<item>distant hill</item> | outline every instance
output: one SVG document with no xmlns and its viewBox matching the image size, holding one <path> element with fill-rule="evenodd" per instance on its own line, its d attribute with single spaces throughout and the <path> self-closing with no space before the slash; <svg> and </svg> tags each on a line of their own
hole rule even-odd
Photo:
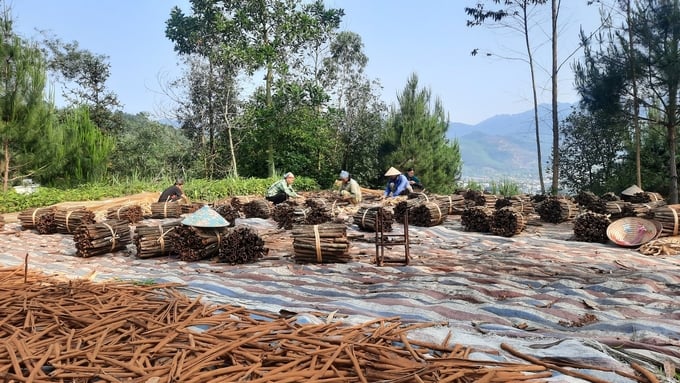
<svg viewBox="0 0 680 383">
<path fill-rule="evenodd" d="M 450 139 L 458 139 L 460 145 L 463 164 L 463 179 L 482 177 L 487 177 L 499 180 L 505 178 L 538 179 L 537 152 L 533 119 L 534 113 L 532 109 L 521 113 L 497 115 L 483 121 L 476 125 L 472 125 L 454 122 L 450 124 L 446 136 Z M 539 125 L 542 160 L 545 169 L 552 150 L 552 120 L 550 104 L 541 104 L 539 108 Z M 572 104 L 563 103 L 558 105 L 560 120 L 566 118 L 571 111 Z"/>
</svg>

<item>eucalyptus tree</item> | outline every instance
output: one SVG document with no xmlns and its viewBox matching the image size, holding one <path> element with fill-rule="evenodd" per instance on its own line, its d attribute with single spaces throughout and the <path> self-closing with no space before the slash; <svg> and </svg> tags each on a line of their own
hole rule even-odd
<svg viewBox="0 0 680 383">
<path fill-rule="evenodd" d="M 393 105 L 390 110 L 383 145 L 381 149 L 386 161 L 383 167 L 392 166 L 400 168 L 411 166 L 417 169 L 428 189 L 434 192 L 450 192 L 460 178 L 462 166 L 459 146 L 457 140 L 450 142 L 446 137 L 446 133 L 449 123 L 448 117 L 439 98 L 432 100 L 431 89 L 419 88 L 417 75 L 415 73 L 410 76 L 401 94 L 397 97 L 399 105 Z"/>
<path fill-rule="evenodd" d="M 265 106 L 270 109 L 273 105 L 272 93 L 277 73 L 280 78 L 285 78 L 291 68 L 291 64 L 307 43 L 312 42 L 327 31 L 319 26 L 320 19 L 310 12 L 310 8 L 303 6 L 302 0 L 253 0 L 213 1 L 191 0 L 193 15 L 186 15 L 177 7 L 173 8 L 170 18 L 167 23 L 166 36 L 175 43 L 175 50 L 182 54 L 190 54 L 195 53 L 216 60 L 220 63 L 233 67 L 235 72 L 242 70 L 251 77 L 263 73 L 264 81 L 263 85 Z M 266 143 L 268 172 L 271 176 L 275 173 L 275 156 L 273 135 L 269 135 Z M 257 120 L 260 128 L 271 131 L 278 129 L 272 120 Z M 319 7 L 313 12 L 320 12 Z"/>
<path fill-rule="evenodd" d="M 192 168 L 200 169 L 201 176 L 208 179 L 216 177 L 223 177 L 229 174 L 238 177 L 238 170 L 235 146 L 232 133 L 237 127 L 236 116 L 240 109 L 241 102 L 237 99 L 238 93 L 237 85 L 231 69 L 221 65 L 212 65 L 209 60 L 197 55 L 193 55 L 186 58 L 186 75 L 174 83 L 185 91 L 186 98 L 179 100 L 176 115 L 177 119 L 180 123 L 180 128 L 193 144 L 192 151 L 196 162 Z"/>
<path fill-rule="evenodd" d="M 97 127 L 107 134 L 115 134 L 120 131 L 122 122 L 119 112 L 122 106 L 116 94 L 107 87 L 106 83 L 110 76 L 110 65 L 108 56 L 94 53 L 88 50 L 80 48 L 77 41 L 66 43 L 55 37 L 46 37 L 43 41 L 44 52 L 47 58 L 48 68 L 62 84 L 62 96 L 74 109 L 84 105 L 88 108 L 90 117 Z"/>
<path fill-rule="evenodd" d="M 387 109 L 379 94 L 380 85 L 377 80 L 370 81 L 363 72 L 369 60 L 363 50 L 363 43 L 360 36 L 354 32 L 344 31 L 336 35 L 330 46 L 330 55 L 323 60 L 324 85 L 331 97 L 330 105 L 338 112 L 336 122 L 338 138 L 335 150 L 340 161 L 340 167 L 351 172 L 354 178 L 363 184 L 372 183 L 378 174 L 382 174 L 378 155 L 380 139 L 383 129 L 384 115 Z"/>
</svg>

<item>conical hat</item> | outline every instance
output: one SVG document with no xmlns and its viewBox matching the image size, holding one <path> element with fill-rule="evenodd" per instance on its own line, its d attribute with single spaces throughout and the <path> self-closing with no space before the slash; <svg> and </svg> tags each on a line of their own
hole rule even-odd
<svg viewBox="0 0 680 383">
<path fill-rule="evenodd" d="M 226 220 L 218 213 L 207 205 L 188 215 L 182 220 L 181 224 L 188 226 L 212 228 L 225 227 L 229 225 L 229 222 Z"/>
<path fill-rule="evenodd" d="M 394 167 L 390 167 L 386 173 L 385 172 L 384 176 L 396 176 L 401 174 L 401 172 L 395 168 Z"/>
<path fill-rule="evenodd" d="M 636 185 L 632 185 L 621 192 L 622 195 L 631 196 L 633 196 L 639 193 L 643 193 L 644 192 L 641 188 Z"/>
<path fill-rule="evenodd" d="M 617 220 L 608 225 L 606 232 L 607 237 L 613 242 L 621 246 L 638 246 L 648 242 L 658 237 L 663 228 L 660 222 L 652 220 L 636 217 L 625 217 Z"/>
</svg>

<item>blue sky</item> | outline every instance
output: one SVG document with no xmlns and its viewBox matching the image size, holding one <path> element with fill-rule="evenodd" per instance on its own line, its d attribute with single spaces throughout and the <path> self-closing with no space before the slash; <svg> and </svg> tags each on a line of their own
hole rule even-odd
<svg viewBox="0 0 680 383">
<path fill-rule="evenodd" d="M 345 9 L 342 29 L 358 33 L 362 38 L 369 60 L 367 71 L 369 77 L 380 80 L 383 86 L 382 97 L 389 105 L 394 104 L 412 72 L 418 74 L 420 86 L 430 88 L 433 96 L 440 98 L 452 121 L 474 124 L 495 115 L 519 113 L 532 108 L 528 65 L 518 60 L 503 59 L 497 56 L 518 57 L 517 51 L 523 52 L 522 36 L 505 28 L 467 27 L 464 7 L 476 4 L 477 0 L 326 0 L 327 6 Z M 189 11 L 188 0 L 5 0 L 11 7 L 17 33 L 27 38 L 40 38 L 37 30 L 46 30 L 64 41 L 78 41 L 82 48 L 108 56 L 111 64 L 111 76 L 107 84 L 119 97 L 127 113 L 149 112 L 153 117 L 164 118 L 173 102 L 162 91 L 163 85 L 181 73 L 171 42 L 164 36 L 165 24 L 173 4 Z M 577 48 L 579 26 L 590 32 L 598 25 L 599 17 L 597 7 L 585 5 L 585 0 L 562 1 L 559 48 L 563 60 Z M 549 19 L 547 13 L 539 16 L 544 22 L 531 33 L 535 43 L 542 46 L 536 53 L 536 60 L 546 68 L 538 70 L 539 102 L 550 102 L 550 81 L 547 73 L 550 69 Z M 573 89 L 570 65 L 573 59 L 562 65 L 559 86 L 559 102 L 574 102 L 578 99 Z M 473 57 L 469 51 L 479 47 L 481 54 Z M 494 56 L 486 56 L 484 52 L 493 52 Z"/>
</svg>

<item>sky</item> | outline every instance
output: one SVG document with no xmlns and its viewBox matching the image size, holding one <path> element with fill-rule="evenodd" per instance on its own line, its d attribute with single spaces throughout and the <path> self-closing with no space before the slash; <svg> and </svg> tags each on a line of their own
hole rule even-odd
<svg viewBox="0 0 680 383">
<path fill-rule="evenodd" d="M 440 99 L 452 122 L 475 124 L 496 115 L 520 113 L 533 108 L 528 65 L 517 58 L 524 57 L 523 36 L 507 28 L 467 27 L 464 8 L 474 6 L 478 0 L 325 0 L 328 7 L 344 9 L 345 13 L 341 29 L 359 33 L 364 44 L 364 51 L 369 58 L 366 73 L 369 78 L 379 80 L 382 86 L 382 99 L 389 105 L 396 105 L 397 99 L 411 74 L 417 74 L 420 87 L 430 89 L 433 98 Z M 177 5 L 186 12 L 190 11 L 189 0 L 3 0 L 10 6 L 16 33 L 28 39 L 41 40 L 40 31 L 44 31 L 66 42 L 77 41 L 80 47 L 109 57 L 111 75 L 106 85 L 118 96 L 126 113 L 146 112 L 159 119 L 166 118 L 173 104 L 164 90 L 168 82 L 181 75 L 181 68 L 172 44 L 165 36 L 165 24 L 173 6 Z M 573 88 L 572 62 L 582 54 L 577 45 L 579 28 L 592 32 L 599 24 L 599 12 L 594 6 L 587 6 L 585 0 L 562 1 L 558 43 L 561 66 L 558 86 L 559 102 L 573 103 L 579 100 Z M 537 23 L 530 35 L 536 46 L 537 73 L 540 103 L 550 103 L 550 78 L 549 3 L 536 18 L 544 23 Z M 473 56 L 469 53 L 474 49 L 479 49 L 480 54 Z"/>
</svg>

